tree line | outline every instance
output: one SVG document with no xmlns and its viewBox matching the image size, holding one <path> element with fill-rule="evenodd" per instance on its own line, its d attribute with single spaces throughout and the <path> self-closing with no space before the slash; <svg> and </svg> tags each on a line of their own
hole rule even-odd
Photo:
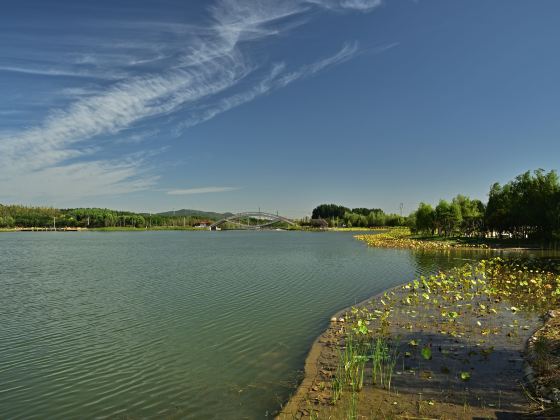
<svg viewBox="0 0 560 420">
<path fill-rule="evenodd" d="M 312 219 L 323 219 L 328 223 L 330 227 L 362 227 L 405 226 L 408 219 L 397 214 L 386 214 L 382 209 L 376 208 L 369 209 L 367 208 L 355 208 L 351 209 L 344 206 L 333 204 L 322 204 L 313 209 L 312 214 Z"/>
<path fill-rule="evenodd" d="M 502 236 L 521 239 L 560 240 L 560 182 L 555 170 L 547 172 L 539 169 L 532 172 L 528 171 L 516 177 L 504 185 L 496 183 L 491 186 L 486 204 L 461 195 L 456 196 L 450 203 L 442 199 L 434 209 L 429 204 L 421 203 L 416 211 L 410 217 L 414 219 L 412 225 L 418 233 L 446 236 L 456 235 L 473 237 Z"/>
<path fill-rule="evenodd" d="M 416 211 L 405 217 L 394 214 L 386 214 L 380 209 L 350 208 L 334 204 L 321 204 L 312 211 L 312 219 L 324 219 L 332 226 L 364 227 L 389 226 L 408 226 L 416 233 L 424 235 L 480 237 L 498 236 L 525 239 L 556 240 L 560 239 L 560 182 L 556 171 L 552 170 L 548 172 L 539 169 L 532 172 L 528 171 L 516 177 L 504 185 L 494 183 L 489 190 L 487 203 L 459 194 L 450 201 L 442 200 L 434 207 L 426 203 L 420 203 Z"/>
<path fill-rule="evenodd" d="M 196 226 L 203 218 L 194 216 L 169 216 L 156 214 L 138 213 L 98 208 L 57 209 L 50 207 L 39 207 L 16 205 L 0 205 L 0 228 L 31 227 L 80 227 L 89 228 L 112 227 L 175 227 L 180 226 L 189 227 Z"/>
</svg>

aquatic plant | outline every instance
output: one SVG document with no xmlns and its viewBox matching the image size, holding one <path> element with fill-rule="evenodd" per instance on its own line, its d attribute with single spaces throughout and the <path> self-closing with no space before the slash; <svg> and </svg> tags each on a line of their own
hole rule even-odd
<svg viewBox="0 0 560 420">
<path fill-rule="evenodd" d="M 370 357 L 372 362 L 372 380 L 374 385 L 377 384 L 385 388 L 390 391 L 391 389 L 391 382 L 395 366 L 397 362 L 397 350 L 398 346 L 390 346 L 389 343 L 382 338 L 379 337 L 374 340 L 373 349 Z"/>
<path fill-rule="evenodd" d="M 355 238 L 365 242 L 370 246 L 384 248 L 401 248 L 421 250 L 441 250 L 457 248 L 473 248 L 486 249 L 489 247 L 485 244 L 478 244 L 458 243 L 451 241 L 439 241 L 423 240 L 411 238 L 411 233 L 409 228 L 400 227 L 391 229 L 387 232 L 379 234 L 370 234 L 356 235 Z"/>
<path fill-rule="evenodd" d="M 366 385 L 392 390 L 392 378 L 398 360 L 408 358 L 414 358 L 417 354 L 424 367 L 418 369 L 419 378 L 428 371 L 427 381 L 432 377 L 430 366 L 435 353 L 430 343 L 424 343 L 414 335 L 413 326 L 424 328 L 428 323 L 441 334 L 450 336 L 456 339 L 469 337 L 477 343 L 474 349 L 465 350 L 464 357 L 479 356 L 481 361 L 487 360 L 494 351 L 494 346 L 490 345 L 492 336 L 499 334 L 515 339 L 519 331 L 530 329 L 524 322 L 524 314 L 544 314 L 550 309 L 560 306 L 560 265 L 558 261 L 492 258 L 428 276 L 421 276 L 397 289 L 385 293 L 361 307 L 354 307 L 344 315 L 342 345 L 338 354 L 338 368 L 332 382 L 333 402 L 337 401 L 346 392 L 348 418 L 356 418 L 358 395 Z M 409 349 L 399 354 L 397 341 L 391 334 L 395 334 L 394 316 L 398 312 L 399 328 L 411 330 L 412 336 L 403 343 Z M 442 374 L 452 374 L 461 382 L 469 382 L 476 372 L 459 369 L 452 373 L 444 364 Z M 492 318 L 501 313 L 509 320 L 509 325 L 492 323 Z M 454 357 L 448 349 L 439 348 L 438 357 Z M 371 381 L 369 385 L 364 383 L 364 373 L 371 367 Z"/>
</svg>

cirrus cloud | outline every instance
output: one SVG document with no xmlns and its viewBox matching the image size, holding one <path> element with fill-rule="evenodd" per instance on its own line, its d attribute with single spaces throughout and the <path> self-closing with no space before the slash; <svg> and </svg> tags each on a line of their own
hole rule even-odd
<svg viewBox="0 0 560 420">
<path fill-rule="evenodd" d="M 158 177 L 150 166 L 147 158 L 149 150 L 139 150 L 116 157 L 106 157 L 108 147 L 120 143 L 116 137 L 142 138 L 126 132 L 141 124 L 173 114 L 180 110 L 185 117 L 175 126 L 175 133 L 201 123 L 257 97 L 350 59 L 359 51 L 357 43 L 348 43 L 332 55 L 292 69 L 283 61 L 272 64 L 269 71 L 263 71 L 264 66 L 251 56 L 251 45 L 294 29 L 294 18 L 301 17 L 313 8 L 369 11 L 381 5 L 381 0 L 219 0 L 209 7 L 206 21 L 196 25 L 159 22 L 123 25 L 126 34 L 153 33 L 153 40 L 145 40 L 142 47 L 135 48 L 132 39 L 101 40 L 99 52 L 91 39 L 87 55 L 80 51 L 65 55 L 73 60 L 67 67 L 62 62 L 59 68 L 52 67 L 52 58 L 47 66 L 28 68 L 0 64 L 0 69 L 48 77 L 75 76 L 101 76 L 105 83 L 88 90 L 88 95 L 75 95 L 82 90 L 74 84 L 65 90 L 69 101 L 67 106 L 53 109 L 42 123 L 18 131 L 0 134 L 0 183 L 11 186 L 0 190 L 0 199 L 10 196 L 41 197 L 46 201 L 97 195 L 124 194 L 154 187 Z M 170 195 L 232 191 L 231 186 L 169 190 Z M 170 41 L 168 46 L 155 41 L 165 34 Z M 164 64 L 153 68 L 152 63 L 160 61 Z M 83 185 L 77 189 L 70 185 Z"/>
<path fill-rule="evenodd" d="M 172 195 L 187 195 L 196 194 L 217 193 L 228 192 L 238 190 L 240 189 L 236 187 L 220 187 L 212 186 L 210 187 L 204 187 L 184 189 L 174 189 L 167 191 L 167 194 Z"/>
</svg>

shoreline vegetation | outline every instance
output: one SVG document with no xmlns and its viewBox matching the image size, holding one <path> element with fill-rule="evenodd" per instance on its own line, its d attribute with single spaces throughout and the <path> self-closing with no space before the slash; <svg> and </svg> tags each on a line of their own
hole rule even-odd
<svg viewBox="0 0 560 420">
<path fill-rule="evenodd" d="M 431 250 L 444 250 L 454 248 L 462 249 L 463 248 L 469 248 L 488 249 L 489 245 L 483 242 L 485 239 L 478 239 L 477 242 L 468 242 L 461 238 L 447 238 L 443 240 L 437 237 L 424 238 L 413 236 L 409 228 L 394 228 L 386 232 L 373 235 L 356 235 L 355 238 L 366 243 L 370 246 L 384 248 L 395 248 Z"/>
<path fill-rule="evenodd" d="M 233 214 L 230 213 L 218 213 L 184 209 L 176 211 L 157 214 L 147 213 L 138 213 L 100 208 L 84 208 L 60 209 L 49 207 L 39 207 L 16 205 L 0 205 L 0 230 L 61 230 L 96 229 L 117 230 L 124 229 L 155 230 L 166 229 L 183 230 L 187 228 L 205 227 L 215 221 Z"/>
<path fill-rule="evenodd" d="M 487 250 L 514 250 L 531 249 L 552 250 L 557 249 L 559 243 L 526 239 L 504 238 L 469 237 L 457 236 L 453 237 L 425 236 L 412 233 L 408 227 L 387 229 L 383 232 L 378 234 L 365 234 L 355 235 L 355 238 L 373 247 L 402 249 L 423 250 L 475 249 L 480 251 Z"/>
<path fill-rule="evenodd" d="M 548 260 L 513 260 L 496 257 L 420 278 L 382 293 L 367 301 L 336 314 L 325 332 L 315 341 L 306 361 L 304 380 L 294 395 L 278 414 L 279 419 L 435 418 L 440 419 L 475 418 L 518 418 L 527 414 L 558 415 L 557 406 L 559 402 L 560 373 L 558 365 L 550 362 L 559 360 L 557 316 L 548 317 L 556 323 L 533 334 L 542 324 L 541 318 L 560 304 L 560 263 Z M 523 363 L 527 340 L 533 343 L 530 363 Z"/>
<path fill-rule="evenodd" d="M 450 201 L 442 200 L 435 206 L 421 202 L 416 210 L 406 216 L 402 215 L 403 204 L 401 202 L 401 215 L 386 214 L 380 209 L 355 208 L 351 209 L 337 204 L 322 204 L 313 209 L 312 220 L 324 220 L 331 227 L 344 227 L 348 228 L 363 227 L 409 228 L 417 237 L 446 242 L 460 237 L 463 244 L 489 243 L 492 239 L 500 241 L 508 238 L 512 241 L 550 243 L 560 240 L 560 181 L 555 170 L 546 173 L 543 169 L 531 172 L 525 172 L 503 186 L 498 183 L 493 184 L 488 193 L 488 202 L 484 202 L 459 194 Z"/>
</svg>

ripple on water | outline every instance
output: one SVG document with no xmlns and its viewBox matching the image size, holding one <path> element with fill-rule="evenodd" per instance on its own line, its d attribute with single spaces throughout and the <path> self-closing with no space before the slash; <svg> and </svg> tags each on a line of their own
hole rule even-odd
<svg viewBox="0 0 560 420">
<path fill-rule="evenodd" d="M 148 417 L 226 418 L 260 417 L 274 409 L 287 397 L 296 371 L 302 368 L 308 346 L 326 325 L 331 313 L 442 264 L 435 257 L 418 257 L 405 250 L 373 250 L 345 234 L 331 234 L 259 232 L 176 232 L 108 233 L 82 232 L 75 234 L 36 233 L 0 235 L 0 416 L 9 418 Z"/>
</svg>

